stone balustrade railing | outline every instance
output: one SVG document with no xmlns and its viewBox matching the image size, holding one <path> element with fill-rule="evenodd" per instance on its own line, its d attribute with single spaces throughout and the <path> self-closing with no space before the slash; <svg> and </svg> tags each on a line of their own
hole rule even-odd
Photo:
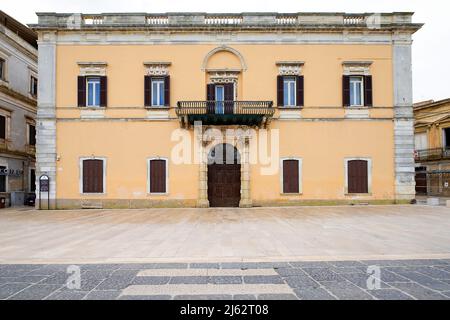
<svg viewBox="0 0 450 320">
<path fill-rule="evenodd" d="M 281 27 L 298 26 L 311 26 L 316 25 L 319 27 L 336 26 L 351 27 L 355 26 L 360 27 L 364 27 L 392 25 L 405 25 L 412 24 L 412 13 L 405 12 L 403 13 L 387 13 L 373 14 L 369 13 L 359 14 L 333 13 L 240 13 L 236 14 L 206 13 L 169 13 L 157 14 L 135 13 L 105 13 L 101 14 L 59 13 L 37 13 L 39 20 L 37 25 L 33 25 L 34 28 L 50 28 L 54 27 L 61 28 L 124 26 L 132 27 L 147 26 L 152 27 L 169 26 L 173 27 L 182 26 L 206 27 L 211 26 L 277 26 Z"/>
</svg>

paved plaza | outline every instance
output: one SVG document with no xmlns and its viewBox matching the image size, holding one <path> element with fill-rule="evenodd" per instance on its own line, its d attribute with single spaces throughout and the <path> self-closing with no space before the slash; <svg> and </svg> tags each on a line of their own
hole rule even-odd
<svg viewBox="0 0 450 320">
<path fill-rule="evenodd" d="M 64 265 L 0 265 L 0 299 L 16 300 L 33 299 L 59 300 L 79 299 L 124 300 L 130 299 L 143 300 L 190 299 L 264 300 L 293 299 L 346 300 L 351 299 L 366 300 L 379 299 L 383 300 L 450 299 L 450 260 L 386 260 L 380 261 L 283 262 L 269 263 L 200 263 L 136 264 L 96 264 L 79 266 L 80 276 L 79 286 L 74 288 L 70 279 L 74 266 Z M 380 277 L 376 279 L 376 288 L 369 280 L 368 267 L 378 267 Z"/>
<path fill-rule="evenodd" d="M 236 209 L 168 209 L 41 211 L 21 209 L 7 209 L 0 211 L 0 299 L 450 299 L 450 210 L 446 207 L 412 206 L 370 206 L 302 207 Z M 79 274 L 80 286 L 68 287 L 71 277 Z"/>
</svg>

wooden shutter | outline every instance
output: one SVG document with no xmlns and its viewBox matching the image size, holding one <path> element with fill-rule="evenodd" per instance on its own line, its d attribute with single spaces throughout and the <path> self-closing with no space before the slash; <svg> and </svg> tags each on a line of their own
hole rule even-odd
<svg viewBox="0 0 450 320">
<path fill-rule="evenodd" d="M 147 76 L 149 75 L 145 76 L 144 77 L 144 105 L 147 107 L 151 106 L 152 97 L 151 93 L 151 76 Z"/>
<path fill-rule="evenodd" d="M 370 76 L 364 76 L 364 105 L 367 106 L 372 106 L 373 104 L 372 84 L 372 76 L 368 75 Z"/>
<path fill-rule="evenodd" d="M 86 106 L 86 77 L 84 76 L 78 76 L 78 105 L 79 107 L 83 107 Z"/>
<path fill-rule="evenodd" d="M 278 75 L 277 78 L 277 106 L 283 106 L 284 104 L 284 89 L 283 76 Z"/>
<path fill-rule="evenodd" d="M 343 75 L 343 83 L 342 85 L 343 91 L 342 95 L 343 99 L 343 106 L 350 106 L 350 76 Z"/>
<path fill-rule="evenodd" d="M 169 77 L 168 75 L 164 77 L 164 106 L 170 106 L 170 75 Z"/>
<path fill-rule="evenodd" d="M 103 160 L 95 159 L 90 159 L 88 160 L 83 160 L 83 193 L 103 193 Z"/>
<path fill-rule="evenodd" d="M 233 114 L 233 108 L 234 102 L 233 104 L 234 98 L 234 84 L 232 83 L 227 83 L 225 84 L 224 85 L 224 97 L 225 103 L 224 107 L 225 114 Z"/>
<path fill-rule="evenodd" d="M 296 96 L 297 102 L 296 100 L 296 105 L 300 107 L 303 106 L 304 106 L 304 76 L 296 76 L 296 83 L 297 89 Z"/>
<path fill-rule="evenodd" d="M 215 102 L 214 104 L 215 96 L 215 85 L 213 84 L 207 84 L 207 102 L 208 100 L 207 107 L 207 113 L 211 113 L 214 114 L 215 112 Z"/>
<path fill-rule="evenodd" d="M 107 106 L 107 77 L 105 76 L 101 76 L 100 79 L 100 106 L 105 107 Z"/>
<path fill-rule="evenodd" d="M 349 160 L 347 166 L 348 164 L 348 193 L 368 193 L 368 164 L 366 160 Z"/>
<path fill-rule="evenodd" d="M 36 143 L 36 130 L 34 125 L 29 125 L 29 144 L 34 146 Z"/>
<path fill-rule="evenodd" d="M 283 160 L 283 193 L 299 193 L 299 164 L 298 160 Z"/>
<path fill-rule="evenodd" d="M 166 191 L 166 161 L 164 160 L 154 159 L 156 160 L 150 160 L 150 193 L 165 193 Z"/>
<path fill-rule="evenodd" d="M 0 138 L 2 139 L 6 139 L 6 117 L 4 116 L 0 116 Z"/>
</svg>

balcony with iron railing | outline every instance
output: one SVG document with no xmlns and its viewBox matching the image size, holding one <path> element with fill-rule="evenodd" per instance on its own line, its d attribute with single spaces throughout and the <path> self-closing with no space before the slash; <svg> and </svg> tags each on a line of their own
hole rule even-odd
<svg viewBox="0 0 450 320">
<path fill-rule="evenodd" d="M 266 126 L 274 114 L 273 101 L 178 101 L 176 109 L 176 113 L 183 127 L 193 125 L 195 121 L 200 121 L 205 125 L 235 125 Z"/>
<path fill-rule="evenodd" d="M 450 159 L 450 147 L 446 147 L 444 148 L 433 148 L 429 149 L 415 150 L 414 154 L 415 162 L 434 161 L 445 160 Z"/>
</svg>

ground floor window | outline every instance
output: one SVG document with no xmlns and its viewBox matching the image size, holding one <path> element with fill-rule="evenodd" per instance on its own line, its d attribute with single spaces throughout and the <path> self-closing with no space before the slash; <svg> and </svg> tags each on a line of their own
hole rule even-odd
<svg viewBox="0 0 450 320">
<path fill-rule="evenodd" d="M 352 194 L 365 193 L 369 193 L 369 161 L 362 159 L 353 159 L 347 161 L 347 193 Z"/>
<path fill-rule="evenodd" d="M 302 164 L 301 159 L 282 159 L 282 193 L 293 193 L 291 194 L 301 193 L 301 170 Z"/>
<path fill-rule="evenodd" d="M 81 163 L 82 165 L 82 193 L 104 193 L 104 159 L 83 159 Z"/>
<path fill-rule="evenodd" d="M 0 166 L 0 192 L 7 192 L 6 188 L 7 182 L 6 184 L 7 172 L 7 167 L 5 166 Z"/>
<path fill-rule="evenodd" d="M 157 158 L 159 159 L 149 159 L 149 165 L 148 163 L 149 173 L 149 193 L 167 193 L 167 180 L 168 176 L 167 159 Z"/>
</svg>

